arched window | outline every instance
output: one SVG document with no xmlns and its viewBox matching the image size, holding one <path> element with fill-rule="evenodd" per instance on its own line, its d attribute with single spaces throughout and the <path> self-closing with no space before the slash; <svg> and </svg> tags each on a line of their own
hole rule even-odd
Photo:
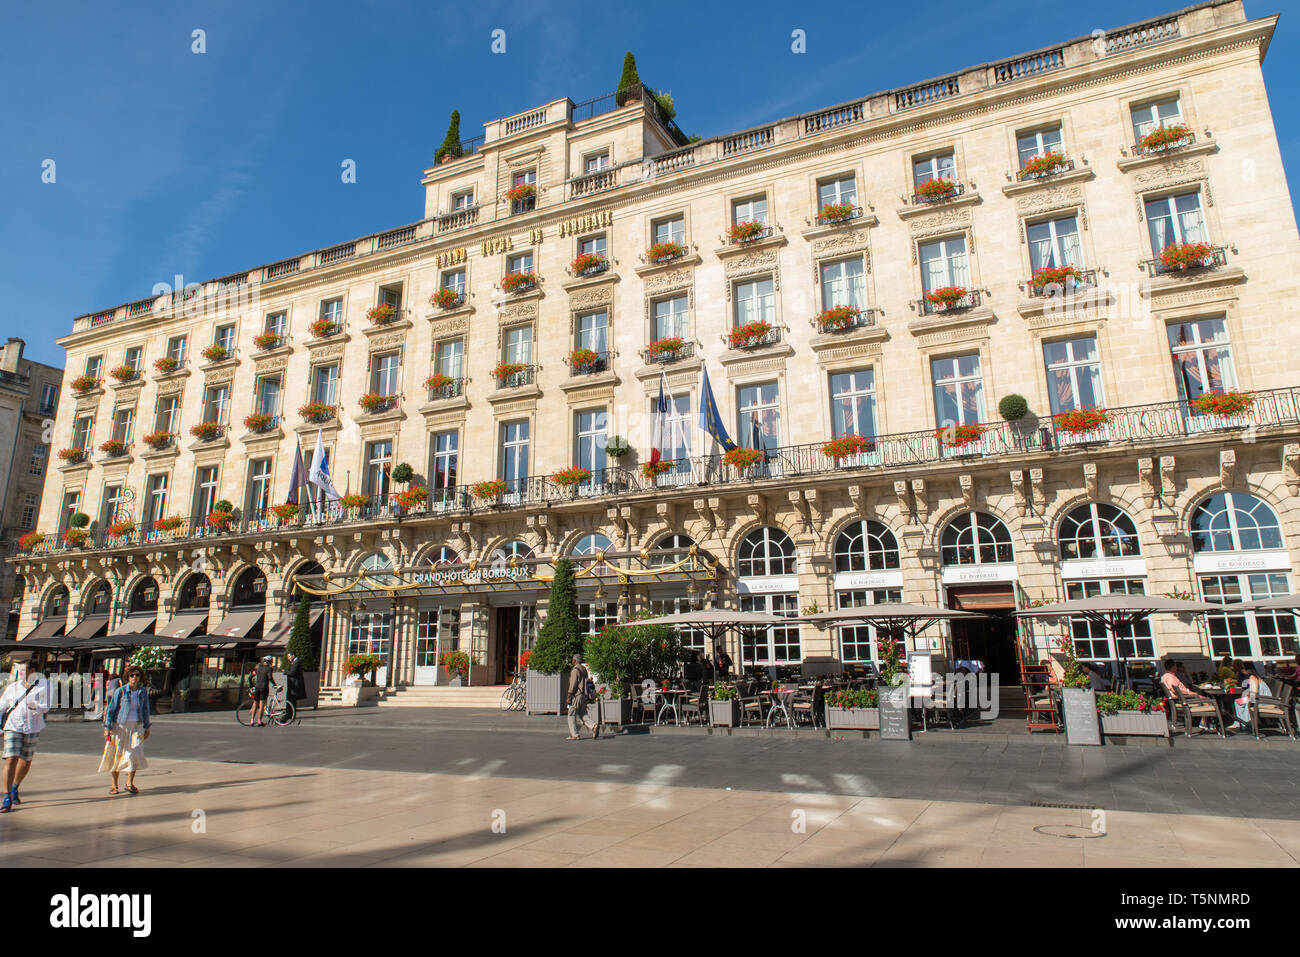
<svg viewBox="0 0 1300 957">
<path fill-rule="evenodd" d="M 369 555 L 361 562 L 360 568 L 368 572 L 384 571 L 391 570 L 391 561 L 382 553 L 377 552 Z"/>
<path fill-rule="evenodd" d="M 45 602 L 42 617 L 66 617 L 68 604 L 68 591 L 66 586 L 59 585 L 50 593 Z"/>
<path fill-rule="evenodd" d="M 575 559 L 579 559 L 576 563 L 581 569 L 596 564 L 590 560 L 585 561 L 581 560 L 584 556 L 593 556 L 612 549 L 613 545 L 610 539 L 602 533 L 596 532 L 584 535 L 575 543 L 570 553 Z M 610 572 L 611 568 L 607 561 L 596 566 L 596 574 L 606 574 Z"/>
<path fill-rule="evenodd" d="M 796 573 L 797 555 L 793 544 L 788 535 L 779 529 L 767 525 L 749 532 L 741 542 L 738 551 L 738 573 L 741 578 L 775 575 L 792 575 Z"/>
<path fill-rule="evenodd" d="M 257 567 L 251 567 L 244 570 L 237 578 L 232 589 L 231 605 L 234 607 L 264 604 L 266 592 L 266 577 Z"/>
<path fill-rule="evenodd" d="M 91 615 L 105 615 L 110 613 L 112 592 L 111 587 L 106 581 L 100 581 L 88 594 L 83 604 L 83 617 Z"/>
<path fill-rule="evenodd" d="M 1140 555 L 1140 544 L 1135 524 L 1128 514 L 1115 506 L 1103 503 L 1089 503 L 1072 509 L 1061 522 L 1058 540 L 1061 559 L 1128 557 Z"/>
<path fill-rule="evenodd" d="M 895 536 L 887 526 L 875 520 L 854 521 L 844 528 L 837 537 L 834 548 L 835 571 L 842 572 L 895 569 L 900 567 L 899 547 Z"/>
<path fill-rule="evenodd" d="M 534 553 L 531 547 L 525 542 L 521 540 L 512 540 L 493 550 L 488 559 L 490 564 L 507 563 L 512 559 L 520 560 L 531 559 Z"/>
<path fill-rule="evenodd" d="M 307 561 L 297 567 L 289 578 L 292 583 L 290 607 L 296 608 L 304 596 L 311 602 L 324 600 L 319 596 L 312 595 L 302 590 L 298 583 L 300 579 L 324 574 L 324 570 L 320 563 L 313 561 Z M 313 584 L 309 587 L 320 587 Z"/>
<path fill-rule="evenodd" d="M 159 589 L 154 578 L 147 576 L 139 581 L 132 591 L 129 603 L 129 611 L 133 613 L 140 612 L 157 611 L 159 594 Z"/>
<path fill-rule="evenodd" d="M 1190 522 L 1194 552 L 1203 552 L 1276 549 L 1284 547 L 1279 521 L 1273 509 L 1265 502 L 1249 493 L 1239 492 L 1219 492 L 1209 497 L 1194 510 Z"/>
<path fill-rule="evenodd" d="M 461 559 L 455 548 L 444 545 L 430 551 L 424 559 L 424 564 L 437 567 L 462 563 Z"/>
<path fill-rule="evenodd" d="M 648 563 L 651 567 L 663 567 L 675 564 L 687 557 L 685 553 L 671 554 L 663 554 L 668 551 L 686 549 L 696 545 L 695 541 L 691 536 L 681 533 L 671 533 L 662 537 L 654 546 L 650 552 Z"/>
<path fill-rule="evenodd" d="M 941 560 L 943 565 L 1007 563 L 1015 560 L 1009 531 L 1002 521 L 987 513 L 971 511 L 959 516 L 947 525 L 941 536 Z"/>
<path fill-rule="evenodd" d="M 201 573 L 194 573 L 187 577 L 182 585 L 177 605 L 177 611 L 208 608 L 211 595 L 211 583 L 207 576 Z"/>
</svg>

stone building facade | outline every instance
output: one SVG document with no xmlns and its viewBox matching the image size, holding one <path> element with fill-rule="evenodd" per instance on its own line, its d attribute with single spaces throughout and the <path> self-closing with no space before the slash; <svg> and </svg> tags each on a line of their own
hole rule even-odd
<svg viewBox="0 0 1300 957">
<path fill-rule="evenodd" d="M 743 131 L 688 144 L 654 98 L 632 91 L 580 104 L 563 99 L 485 124 L 484 135 L 425 172 L 422 221 L 77 319 L 61 343 L 86 388 L 60 405 L 55 445 L 92 451 L 49 475 L 40 528 L 58 531 L 73 493 L 96 521 L 86 548 L 49 541 L 22 558 L 24 632 L 37 627 L 64 588 L 66 627 L 73 628 L 92 589 L 111 594 L 113 625 L 130 613 L 141 581 L 158 592 L 157 630 L 193 603 L 197 575 L 211 622 L 229 613 L 238 581 L 256 568 L 267 626 L 286 612 L 296 580 L 327 602 L 324 683 L 337 684 L 348 651 L 379 651 L 388 684 L 439 682 L 442 651 L 469 650 L 476 682 L 503 680 L 545 613 L 545 566 L 529 560 L 606 554 L 605 571 L 582 579 L 581 604 L 592 629 L 625 613 L 708 602 L 787 613 L 899 598 L 989 611 L 986 622 L 935 634 L 933 650 L 1014 671 L 1018 656 L 1041 654 L 1047 631 L 1017 633 L 1005 612 L 1028 603 L 1111 590 L 1184 591 L 1227 600 L 1291 590 L 1300 532 L 1300 352 L 1282 332 L 1298 317 L 1292 275 L 1300 244 L 1260 65 L 1277 18 L 1252 19 L 1232 0 L 1167 16 Z M 1089 657 L 1224 654 L 1263 660 L 1296 651 L 1291 616 L 1156 620 L 1122 649 L 1074 625 Z M 872 660 L 870 633 L 777 627 L 744 653 L 763 665 Z M 296 446 L 310 459 L 319 434 L 337 487 L 360 498 L 341 511 L 309 504 L 290 519 L 267 510 L 285 500 Z M 755 465 L 731 462 L 698 423 L 706 369 L 722 425 L 738 445 L 763 449 Z M 646 473 L 663 389 L 665 473 Z M 222 498 L 235 506 L 230 529 L 213 529 L 205 518 Z M 410 463 L 423 494 L 392 478 L 395 464 Z M 688 553 L 703 571 L 656 574 Z M 533 569 L 521 579 L 487 576 L 503 566 Z M 114 435 L 126 446 L 111 456 L 93 450 Z"/>
</svg>

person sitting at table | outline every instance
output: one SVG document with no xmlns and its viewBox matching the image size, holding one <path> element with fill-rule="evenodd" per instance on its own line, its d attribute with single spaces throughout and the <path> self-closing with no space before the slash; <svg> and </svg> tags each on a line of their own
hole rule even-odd
<svg viewBox="0 0 1300 957">
<path fill-rule="evenodd" d="M 1175 697 L 1177 691 L 1188 695 L 1193 693 L 1188 682 L 1183 681 L 1178 672 L 1179 663 L 1173 659 L 1167 659 L 1163 662 L 1164 672 L 1160 680 L 1171 697 Z"/>
<path fill-rule="evenodd" d="M 1174 661 L 1175 669 L 1175 673 L 1179 680 L 1186 686 L 1191 688 L 1192 682 L 1190 676 L 1186 670 L 1184 662 L 1180 660 Z"/>
<path fill-rule="evenodd" d="M 1090 662 L 1080 662 L 1083 671 L 1089 682 L 1089 690 L 1104 692 L 1109 690 L 1110 684 L 1109 679 L 1105 677 L 1094 663 Z"/>
<path fill-rule="evenodd" d="M 1243 663 L 1244 670 L 1241 682 L 1241 696 L 1234 700 L 1234 708 L 1237 720 L 1232 727 L 1239 727 L 1248 731 L 1253 730 L 1250 711 L 1252 703 L 1261 696 L 1268 696 L 1272 694 L 1270 688 L 1256 673 L 1253 665 L 1249 663 Z"/>
</svg>

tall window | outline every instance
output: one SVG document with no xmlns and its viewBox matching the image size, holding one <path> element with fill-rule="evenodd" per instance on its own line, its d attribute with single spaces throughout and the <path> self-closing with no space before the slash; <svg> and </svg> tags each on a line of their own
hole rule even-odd
<svg viewBox="0 0 1300 957">
<path fill-rule="evenodd" d="M 504 361 L 510 363 L 522 363 L 527 365 L 532 363 L 533 327 L 529 324 L 508 328 L 504 333 Z"/>
<path fill-rule="evenodd" d="M 1032 269 L 1056 268 L 1068 265 L 1082 268 L 1083 264 L 1082 248 L 1076 216 L 1068 216 L 1028 225 L 1027 232 Z"/>
<path fill-rule="evenodd" d="M 841 306 L 851 306 L 861 309 L 866 307 L 864 262 L 861 256 L 821 264 L 821 281 L 822 305 L 824 309 Z"/>
<path fill-rule="evenodd" d="M 1226 327 L 1223 319 L 1201 319 L 1172 323 L 1167 326 L 1167 333 L 1180 396 L 1186 402 L 1208 391 L 1219 391 L 1233 389 L 1237 384 Z"/>
<path fill-rule="evenodd" d="M 654 221 L 653 227 L 654 243 L 673 242 L 683 246 L 685 242 L 685 217 L 680 215 Z"/>
<path fill-rule="evenodd" d="M 30 475 L 38 476 L 43 475 L 48 454 L 48 447 L 40 442 L 33 444 L 28 471 Z"/>
<path fill-rule="evenodd" d="M 393 624 L 393 615 L 391 611 L 377 612 L 354 612 L 351 621 L 348 648 L 348 655 L 376 655 L 385 661 L 383 666 L 386 670 L 392 636 Z"/>
<path fill-rule="evenodd" d="M 343 318 L 343 301 L 341 297 L 322 300 L 320 307 L 320 318 L 341 325 Z"/>
<path fill-rule="evenodd" d="M 435 371 L 454 379 L 461 379 L 463 374 L 464 339 L 451 339 L 439 341 L 435 347 Z"/>
<path fill-rule="evenodd" d="M 587 469 L 594 474 L 606 468 L 606 409 L 601 409 L 575 413 L 577 447 L 575 465 Z"/>
<path fill-rule="evenodd" d="M 372 357 L 371 391 L 382 395 L 395 395 L 399 389 L 400 353 L 394 352 Z"/>
<path fill-rule="evenodd" d="M 393 445 L 391 439 L 366 443 L 366 467 L 365 492 L 373 499 L 384 499 L 389 493 L 389 479 L 393 458 Z"/>
<path fill-rule="evenodd" d="M 53 413 L 55 411 L 57 399 L 57 386 L 47 383 L 42 386 L 39 408 L 39 412 L 44 415 Z"/>
<path fill-rule="evenodd" d="M 858 572 L 896 569 L 900 567 L 900 554 L 897 538 L 887 526 L 875 520 L 856 520 L 845 527 L 836 538 L 834 548 L 835 572 Z"/>
<path fill-rule="evenodd" d="M 602 234 L 590 236 L 581 238 L 578 243 L 578 254 L 592 254 L 605 257 L 607 249 L 606 236 Z"/>
<path fill-rule="evenodd" d="M 535 185 L 537 181 L 537 174 L 535 168 L 523 171 L 514 173 L 512 177 L 512 185 L 515 186 L 528 184 Z"/>
<path fill-rule="evenodd" d="M 474 191 L 471 189 L 458 192 L 452 195 L 452 199 L 451 208 L 453 212 L 471 209 L 474 205 Z"/>
<path fill-rule="evenodd" d="M 1051 154 L 1064 154 L 1062 130 L 1059 125 L 1048 129 L 1044 129 L 1026 133 L 1022 133 L 1017 136 L 1017 148 L 1020 168 L 1023 169 L 1028 161 L 1036 157 Z"/>
<path fill-rule="evenodd" d="M 214 510 L 215 503 L 218 499 L 218 469 L 214 467 L 204 467 L 197 470 L 196 475 L 194 509 L 194 524 L 199 527 L 204 527 L 203 518 Z"/>
<path fill-rule="evenodd" d="M 250 516 L 263 516 L 271 506 L 272 473 L 271 468 L 272 463 L 270 457 L 252 461 L 249 466 L 247 510 Z"/>
<path fill-rule="evenodd" d="M 402 284 L 398 283 L 379 287 L 377 305 L 386 305 L 391 306 L 400 312 L 402 299 Z"/>
<path fill-rule="evenodd" d="M 92 416 L 81 416 L 74 419 L 73 430 L 73 447 L 79 449 L 88 449 L 91 443 L 93 420 Z"/>
<path fill-rule="evenodd" d="M 506 481 L 513 491 L 518 490 L 529 474 L 529 420 L 520 420 L 500 424 L 501 442 L 501 478 Z"/>
<path fill-rule="evenodd" d="M 1207 622 L 1213 656 L 1229 655 L 1246 659 L 1291 657 L 1297 653 L 1297 618 L 1290 612 L 1257 611 L 1233 614 L 1226 612 L 1207 614 Z M 1244 574 L 1198 575 L 1203 600 L 1228 606 L 1245 601 L 1252 601 L 1289 594 L 1291 590 L 1288 573 L 1278 571 Z"/>
<path fill-rule="evenodd" d="M 230 388 L 226 385 L 207 387 L 204 400 L 204 421 L 223 423 L 227 421 L 230 399 Z"/>
<path fill-rule="evenodd" d="M 462 268 L 460 269 L 450 270 L 443 272 L 440 284 L 441 288 L 453 290 L 461 298 L 465 297 L 467 285 L 467 277 L 466 270 Z"/>
<path fill-rule="evenodd" d="M 214 334 L 214 344 L 223 348 L 229 353 L 233 352 L 235 343 L 235 324 L 224 324 L 216 327 Z"/>
<path fill-rule="evenodd" d="M 920 244 L 919 253 L 924 291 L 928 293 L 940 288 L 949 286 L 970 287 L 970 275 L 965 236 L 959 236 L 932 242 Z"/>
<path fill-rule="evenodd" d="M 793 543 L 783 531 L 769 526 L 763 526 L 748 533 L 739 545 L 737 567 L 740 578 L 755 578 L 771 576 L 791 576 L 797 573 L 797 555 Z M 769 627 L 764 634 L 745 633 L 742 646 L 744 664 L 768 665 L 793 663 L 801 660 L 799 625 Z M 741 593 L 739 603 L 741 611 L 765 612 L 785 617 L 798 615 L 798 598 L 797 591 L 767 594 Z"/>
<path fill-rule="evenodd" d="M 1178 98 L 1175 97 L 1142 105 L 1132 109 L 1132 119 L 1135 141 L 1139 141 L 1150 132 L 1159 127 L 1175 126 L 1182 122 L 1181 110 Z"/>
<path fill-rule="evenodd" d="M 847 663 L 865 663 L 878 661 L 878 629 L 873 625 L 844 626 L 838 629 L 842 660 Z M 836 592 L 838 609 L 860 608 L 890 602 L 902 602 L 902 590 L 897 588 L 888 589 L 854 590 L 840 590 Z"/>
<path fill-rule="evenodd" d="M 818 182 L 818 208 L 833 204 L 843 204 L 856 205 L 857 196 L 855 175 L 850 174 L 845 176 L 831 178 Z"/>
<path fill-rule="evenodd" d="M 768 226 L 768 204 L 765 196 L 757 196 L 734 202 L 732 208 L 732 223 L 737 224 L 743 222 L 755 221 Z"/>
<path fill-rule="evenodd" d="M 610 156 L 608 150 L 595 153 L 584 157 L 584 173 L 594 173 L 609 168 L 610 164 Z"/>
<path fill-rule="evenodd" d="M 872 436 L 876 434 L 875 410 L 874 371 L 870 368 L 841 373 L 833 373 L 830 378 L 832 430 L 835 438 L 850 435 Z"/>
<path fill-rule="evenodd" d="M 1077 655 L 1083 659 L 1146 658 L 1155 658 L 1155 650 L 1149 620 L 1145 619 L 1131 625 L 1120 625 L 1115 631 L 1117 647 L 1113 647 L 1105 627 L 1099 623 L 1082 617 L 1071 617 L 1069 623 Z M 1144 582 L 1140 579 L 1089 579 L 1065 582 L 1066 600 L 1079 600 L 1105 594 L 1145 595 Z"/>
<path fill-rule="evenodd" d="M 85 368 L 85 374 L 97 380 L 101 377 L 103 358 L 102 356 L 92 356 L 87 358 Z"/>
<path fill-rule="evenodd" d="M 775 321 L 774 281 L 771 277 L 761 279 L 736 283 L 734 289 L 734 324 L 738 327 L 754 321 L 764 321 L 770 323 Z"/>
<path fill-rule="evenodd" d="M 946 526 L 941 537 L 941 561 L 943 565 L 956 565 L 1006 563 L 1013 561 L 1014 555 L 1009 531 L 1002 521 L 987 513 L 971 511 L 959 516 Z"/>
<path fill-rule="evenodd" d="M 176 431 L 179 396 L 175 394 L 158 396 L 155 409 L 155 430 L 168 433 L 172 433 Z"/>
<path fill-rule="evenodd" d="M 689 319 L 689 297 L 684 295 L 654 301 L 652 309 L 654 326 L 653 333 L 654 340 L 672 337 L 686 337 L 688 333 Z"/>
<path fill-rule="evenodd" d="M 1146 214 L 1153 255 L 1159 257 L 1167 246 L 1177 243 L 1208 242 L 1208 237 L 1199 190 L 1187 193 L 1166 196 L 1146 201 Z"/>
<path fill-rule="evenodd" d="M 146 481 L 146 528 L 150 528 L 153 522 L 166 516 L 166 509 L 168 485 L 168 477 L 166 473 L 162 473 L 149 476 Z"/>
<path fill-rule="evenodd" d="M 915 159 L 913 163 L 914 179 L 914 186 L 919 187 L 926 182 L 941 179 L 956 181 L 955 154 L 949 152 Z"/>
<path fill-rule="evenodd" d="M 256 408 L 259 413 L 275 416 L 279 414 L 280 404 L 281 378 L 278 374 L 273 376 L 265 376 L 258 380 Z"/>
<path fill-rule="evenodd" d="M 458 464 L 458 431 L 451 430 L 433 434 L 431 441 L 431 449 L 430 482 L 435 498 L 455 488 L 457 482 Z"/>
<path fill-rule="evenodd" d="M 531 250 L 515 254 L 507 257 L 507 273 L 522 272 L 529 272 L 533 270 L 533 254 Z"/>
<path fill-rule="evenodd" d="M 20 527 L 27 528 L 33 528 L 36 522 L 36 517 L 39 501 L 39 497 L 34 493 L 26 493 L 24 497 L 20 522 Z"/>
<path fill-rule="evenodd" d="M 339 367 L 337 363 L 313 366 L 312 373 L 311 400 L 327 405 L 336 405 L 339 373 Z"/>
<path fill-rule="evenodd" d="M 143 362 L 143 347 L 139 346 L 127 347 L 125 354 L 125 364 L 138 372 L 141 370 Z"/>
<path fill-rule="evenodd" d="M 575 348 L 586 348 L 598 353 L 605 353 L 607 348 L 607 329 L 608 319 L 607 314 L 604 310 L 577 316 L 575 327 Z"/>
<path fill-rule="evenodd" d="M 281 337 L 281 341 L 287 334 L 287 311 L 282 310 L 267 314 L 265 320 L 264 331 L 275 335 Z"/>
<path fill-rule="evenodd" d="M 942 428 L 950 424 L 972 424 L 983 421 L 985 416 L 979 355 L 974 353 L 931 360 L 935 407 L 936 425 Z"/>
<path fill-rule="evenodd" d="M 1103 408 L 1104 400 L 1095 338 L 1090 335 L 1077 338 L 1045 343 L 1043 347 L 1049 396 L 1053 415 L 1081 408 Z"/>
<path fill-rule="evenodd" d="M 113 423 L 112 438 L 126 443 L 130 441 L 132 424 L 134 419 L 134 407 L 124 407 L 115 409 Z"/>
<path fill-rule="evenodd" d="M 187 335 L 169 337 L 166 353 L 167 356 L 176 360 L 178 364 L 183 363 L 185 359 L 187 350 Z"/>
<path fill-rule="evenodd" d="M 105 487 L 102 499 L 101 508 L 100 524 L 101 528 L 106 528 L 119 519 L 119 512 L 123 504 L 123 488 L 119 485 Z M 120 516 L 124 518 L 129 516 Z"/>
<path fill-rule="evenodd" d="M 1140 542 L 1135 524 L 1129 515 L 1115 506 L 1103 503 L 1090 503 L 1071 510 L 1061 522 L 1058 541 L 1061 559 L 1084 559 L 1100 557 L 1110 558 L 1136 556 L 1140 554 Z"/>
<path fill-rule="evenodd" d="M 673 473 L 687 473 L 691 471 L 691 457 L 690 437 L 695 426 L 691 416 L 690 394 L 672 396 L 665 419 L 665 448 L 661 449 L 662 459 L 674 462 Z M 650 406 L 652 422 L 658 395 L 651 397 Z"/>
<path fill-rule="evenodd" d="M 779 390 L 776 381 L 738 388 L 738 421 L 737 444 L 757 448 L 755 441 L 761 442 L 764 449 L 770 452 L 776 450 L 781 445 Z"/>
<path fill-rule="evenodd" d="M 71 516 L 79 511 L 80 503 L 80 491 L 69 491 L 64 493 L 63 506 L 61 512 L 59 529 L 61 533 L 69 527 Z"/>
</svg>

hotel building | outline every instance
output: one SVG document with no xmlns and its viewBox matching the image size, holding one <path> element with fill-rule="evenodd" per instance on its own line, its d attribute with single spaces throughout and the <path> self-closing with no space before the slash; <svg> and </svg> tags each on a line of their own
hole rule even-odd
<svg viewBox="0 0 1300 957">
<path fill-rule="evenodd" d="M 301 586 L 321 602 L 323 685 L 337 688 L 348 653 L 380 653 L 389 687 L 440 683 L 440 654 L 468 650 L 474 685 L 504 681 L 544 615 L 551 558 L 581 558 L 580 609 L 591 630 L 623 614 L 708 603 L 787 614 L 898 599 L 989 611 L 991 618 L 933 634 L 932 650 L 983 661 L 1015 683 L 1018 657 L 1041 654 L 1051 629 L 1015 625 L 1006 612 L 1033 602 L 1109 592 L 1190 593 L 1220 602 L 1291 591 L 1300 547 L 1300 349 L 1284 332 L 1300 320 L 1294 278 L 1300 243 L 1260 65 L 1278 18 L 1248 19 L 1240 0 L 1226 0 L 730 134 L 689 143 L 653 96 L 636 88 L 579 104 L 564 97 L 497 120 L 425 174 L 420 221 L 79 318 L 61 342 L 79 389 L 59 404 L 55 450 L 72 450 L 48 475 L 39 525 L 47 539 L 16 561 L 25 583 L 21 633 L 81 633 L 122 630 L 263 640 L 282 625 Z M 1081 621 L 1072 626 L 1085 656 L 1282 658 L 1297 651 L 1292 615 L 1224 614 L 1138 626 L 1119 647 Z M 746 647 L 744 660 L 772 666 L 872 661 L 870 631 L 775 627 Z M 344 509 L 307 501 L 296 516 L 282 515 L 296 446 L 309 458 L 320 434 Z M 726 431 L 756 462 L 731 459 L 698 424 L 705 369 Z M 646 470 L 661 387 L 665 386 L 664 472 Z M 73 548 L 58 538 L 73 510 L 92 515 L 90 538 Z M 222 499 L 234 506 L 227 519 L 208 520 Z M 395 481 L 397 464 L 410 464 L 415 480 Z"/>
</svg>

